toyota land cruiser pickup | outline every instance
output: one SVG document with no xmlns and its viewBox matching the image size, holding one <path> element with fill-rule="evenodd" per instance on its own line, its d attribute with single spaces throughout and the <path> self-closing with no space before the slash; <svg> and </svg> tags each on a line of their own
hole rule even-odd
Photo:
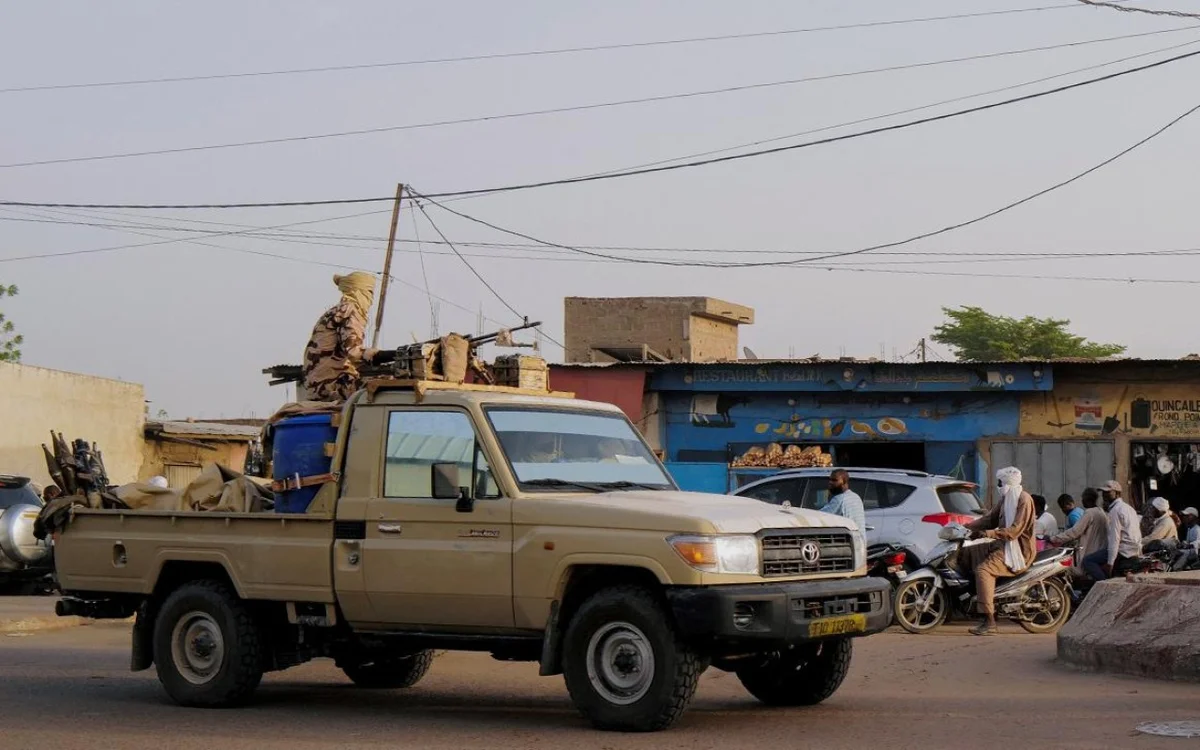
<svg viewBox="0 0 1200 750">
<path fill-rule="evenodd" d="M 404 689 L 417 683 L 430 668 L 435 649 L 482 651 L 502 660 L 537 662 L 542 675 L 562 674 L 574 705 L 597 728 L 632 731 L 666 729 L 686 710 L 702 672 L 711 667 L 734 673 L 753 696 L 771 706 L 818 704 L 836 691 L 850 667 L 852 638 L 882 631 L 891 621 L 887 582 L 867 577 L 862 537 L 846 518 L 735 497 L 681 492 L 631 423 L 612 405 L 492 387 L 409 381 L 360 391 L 336 417 L 330 476 L 304 514 L 75 509 L 55 540 L 61 615 L 136 619 L 132 631 L 132 670 L 154 668 L 169 697 L 181 705 L 211 707 L 246 703 L 266 672 L 329 657 L 357 686 Z"/>
</svg>

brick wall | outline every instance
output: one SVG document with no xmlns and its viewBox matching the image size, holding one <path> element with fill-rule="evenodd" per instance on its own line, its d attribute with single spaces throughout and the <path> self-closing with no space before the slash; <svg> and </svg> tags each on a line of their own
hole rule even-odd
<svg viewBox="0 0 1200 750">
<path fill-rule="evenodd" d="M 707 361 L 737 358 L 738 324 L 753 321 L 753 311 L 730 303 L 699 297 L 639 298 L 566 298 L 565 303 L 565 362 L 607 361 L 607 357 L 594 351 L 599 348 L 633 347 L 648 346 L 656 352 L 673 360 Z M 725 309 L 732 317 L 724 317 Z"/>
</svg>

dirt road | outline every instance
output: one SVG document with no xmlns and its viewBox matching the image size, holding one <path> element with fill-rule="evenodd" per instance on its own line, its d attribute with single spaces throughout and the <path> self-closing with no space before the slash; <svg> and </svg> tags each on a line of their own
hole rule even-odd
<svg viewBox="0 0 1200 750">
<path fill-rule="evenodd" d="M 128 625 L 92 626 L 0 637 L 0 723 L 5 749 L 202 748 L 206 750 L 399 747 L 432 750 L 546 748 L 647 750 L 729 748 L 972 748 L 1163 748 L 1195 743 L 1134 734 L 1134 727 L 1143 721 L 1200 719 L 1200 686 L 1081 674 L 1054 665 L 1054 639 L 1015 633 L 980 641 L 958 630 L 942 636 L 920 637 L 890 633 L 859 641 L 851 674 L 841 691 L 825 704 L 811 709 L 769 710 L 751 700 L 734 677 L 711 669 L 704 677 L 691 711 L 675 729 L 654 735 L 614 735 L 591 731 L 570 707 L 561 678 L 539 678 L 533 665 L 498 663 L 483 654 L 440 655 L 427 679 L 411 691 L 371 692 L 356 689 L 327 661 L 268 676 L 253 707 L 222 711 L 185 710 L 168 704 L 152 672 L 128 673 Z"/>
</svg>

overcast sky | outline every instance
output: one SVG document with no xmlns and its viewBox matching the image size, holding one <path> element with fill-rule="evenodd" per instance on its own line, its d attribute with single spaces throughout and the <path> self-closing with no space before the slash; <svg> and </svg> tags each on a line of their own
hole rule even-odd
<svg viewBox="0 0 1200 750">
<path fill-rule="evenodd" d="M 1065 316 L 1086 337 L 1127 344 L 1135 357 L 1176 357 L 1195 351 L 1195 285 L 1083 281 L 1077 277 L 1200 280 L 1200 259 L 1129 257 L 980 262 L 969 253 L 1154 251 L 1197 247 L 1197 114 L 1136 152 L 1072 185 L 976 226 L 896 249 L 938 256 L 863 255 L 852 260 L 870 273 L 794 268 L 721 270 L 589 262 L 571 253 L 462 248 L 490 284 L 521 313 L 545 321 L 548 335 L 562 340 L 563 296 L 709 295 L 752 306 L 758 319 L 741 337 L 760 357 L 905 354 L 941 320 L 940 307 L 972 304 L 1008 315 Z M 666 46 L 428 65 L 147 85 L 0 93 L 0 165 L 374 128 L 581 105 L 833 74 L 1183 27 L 1199 22 L 1081 7 L 1032 13 Z M 563 244 L 836 252 L 897 240 L 972 218 L 1049 186 L 1110 157 L 1198 103 L 1199 57 L 1049 98 L 869 138 L 702 168 L 465 200 L 452 206 L 499 225 Z M 143 382 L 153 412 L 202 417 L 266 415 L 288 396 L 260 373 L 270 364 L 297 363 L 314 321 L 337 298 L 329 267 L 222 248 L 380 270 L 389 215 L 386 203 L 312 208 L 136 212 L 0 210 L 0 260 L 155 241 L 126 229 L 40 222 L 143 223 L 233 232 L 226 224 L 270 227 L 322 219 L 286 231 L 374 237 L 378 240 L 217 237 L 141 228 L 156 237 L 191 237 L 221 248 L 184 243 L 0 263 L 0 280 L 22 290 L 2 308 L 26 336 L 24 363 Z M 260 202 L 390 195 L 401 180 L 428 194 L 601 172 L 805 131 L 995 89 L 1200 39 L 1199 29 L 1027 54 L 636 105 L 330 139 L 135 158 L 0 168 L 0 199 L 112 203 Z M 869 0 L 506 2 L 88 2 L 6 3 L 0 25 L 0 88 L 364 64 L 793 29 L 1047 5 L 1070 5 L 1068 0 L 877 1 Z M 425 264 L 442 331 L 475 331 L 477 311 L 508 325 L 515 317 L 444 247 L 426 244 Z M 428 336 L 431 312 L 415 244 L 400 244 L 383 332 L 386 345 Z M 843 133 L 1035 91 L 1198 49 L 1199 44 L 1027 87 L 826 133 Z M 522 242 L 429 207 L 431 217 L 451 241 Z M 782 255 L 652 253 L 624 250 L 616 255 L 725 262 L 803 257 Z M 430 224 L 404 213 L 400 238 L 438 239 Z"/>
</svg>

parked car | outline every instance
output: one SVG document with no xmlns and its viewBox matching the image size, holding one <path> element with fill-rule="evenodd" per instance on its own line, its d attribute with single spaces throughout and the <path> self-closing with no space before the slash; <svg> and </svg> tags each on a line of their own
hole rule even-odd
<svg viewBox="0 0 1200 750">
<path fill-rule="evenodd" d="M 844 467 L 850 473 L 850 488 L 862 498 L 867 522 L 866 539 L 869 548 L 885 544 L 898 544 L 909 552 L 905 567 L 913 571 L 930 551 L 939 544 L 938 532 L 949 523 L 968 523 L 982 512 L 974 484 L 949 477 L 932 475 L 925 472 L 889 469 Z M 795 508 L 818 509 L 828 501 L 828 478 L 834 468 L 807 468 L 782 471 L 744 486 L 731 493 L 775 504 L 788 503 Z"/>
<path fill-rule="evenodd" d="M 19 587 L 29 590 L 45 587 L 53 578 L 53 558 L 51 544 L 34 538 L 33 525 L 43 505 L 43 501 L 28 478 L 0 474 L 0 586 L 8 589 Z"/>
</svg>

